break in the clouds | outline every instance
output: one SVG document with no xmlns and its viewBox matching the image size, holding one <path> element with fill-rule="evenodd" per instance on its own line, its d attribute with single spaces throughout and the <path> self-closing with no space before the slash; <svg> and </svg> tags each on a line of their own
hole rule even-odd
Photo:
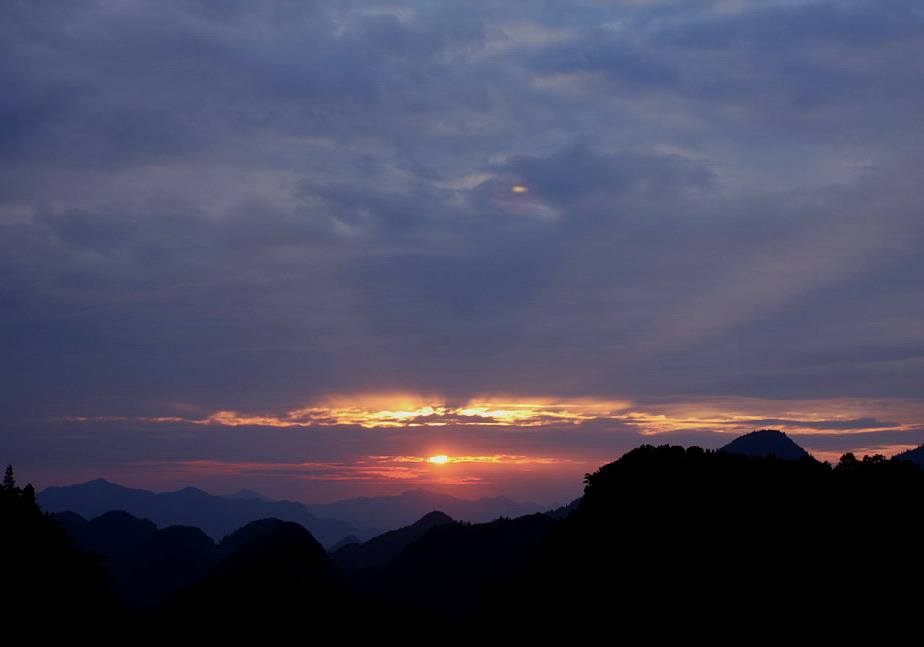
<svg viewBox="0 0 924 647">
<path fill-rule="evenodd" d="M 36 462 L 79 419 L 121 419 L 96 434 L 132 454 L 135 423 L 168 418 L 194 436 L 217 411 L 274 421 L 356 393 L 410 393 L 424 405 L 455 411 L 480 398 L 621 401 L 633 410 L 701 400 L 766 403 L 733 414 L 762 427 L 803 420 L 803 430 L 854 432 L 887 433 L 886 446 L 907 446 L 918 414 L 883 420 L 880 407 L 917 412 L 924 380 L 924 234 L 920 114 L 924 113 L 924 13 L 916 2 L 682 0 L 560 3 L 367 1 L 167 2 L 5 2 L 0 9 L 0 287 L 4 436 L 13 460 Z M 777 402 L 867 402 L 845 416 L 800 417 Z M 162 460 L 232 460 L 219 442 L 193 457 L 165 438 Z M 556 428 L 531 455 L 560 454 L 585 438 Z M 626 417 L 609 420 L 612 435 L 646 432 Z M 490 447 L 465 456 L 524 456 L 518 449 Z M 363 442 L 347 440 L 354 455 L 417 455 L 367 451 Z M 665 424 L 688 430 L 673 413 Z"/>
</svg>

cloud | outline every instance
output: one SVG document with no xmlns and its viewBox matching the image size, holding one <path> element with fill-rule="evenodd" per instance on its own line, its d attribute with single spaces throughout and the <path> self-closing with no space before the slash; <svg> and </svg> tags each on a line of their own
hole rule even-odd
<svg viewBox="0 0 924 647">
<path fill-rule="evenodd" d="M 512 1 L 426 8 L 415 2 L 96 2 L 4 4 L 0 10 L 0 330 L 3 416 L 15 421 L 101 416 L 203 420 L 218 411 L 283 416 L 332 395 L 403 391 L 460 403 L 488 394 L 676 402 L 692 397 L 803 400 L 917 398 L 923 371 L 920 292 L 924 239 L 920 218 L 921 15 L 911 2 L 582 2 L 529 7 Z M 848 425 L 900 420 L 869 407 L 841 417 L 797 418 L 807 425 Z M 637 441 L 636 422 L 610 420 Z M 791 420 L 773 410 L 748 420 Z M 522 455 L 512 448 L 464 455 Z"/>
</svg>

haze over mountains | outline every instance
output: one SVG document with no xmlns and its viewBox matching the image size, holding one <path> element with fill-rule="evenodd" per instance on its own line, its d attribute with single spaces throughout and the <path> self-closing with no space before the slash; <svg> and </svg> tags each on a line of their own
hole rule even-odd
<svg viewBox="0 0 924 647">
<path fill-rule="evenodd" d="M 213 495 L 196 488 L 188 487 L 172 492 L 159 493 L 125 487 L 100 479 L 66 487 L 48 487 L 38 495 L 38 503 L 48 512 L 72 511 L 87 518 L 93 518 L 112 510 L 123 510 L 135 516 L 149 519 L 159 526 L 184 525 L 195 526 L 216 540 L 257 519 L 272 517 L 301 524 L 325 545 L 335 542 L 348 535 L 367 536 L 368 532 L 354 527 L 344 521 L 317 518 L 300 503 L 285 501 L 265 501 L 258 499 L 232 499 Z"/>
<path fill-rule="evenodd" d="M 472 522 L 486 522 L 501 516 L 514 517 L 539 511 L 537 504 L 519 504 L 505 497 L 492 497 L 471 501 L 418 489 L 400 495 L 369 498 L 363 497 L 327 504 L 305 504 L 288 501 L 271 501 L 254 492 L 239 492 L 230 496 L 216 496 L 191 486 L 177 491 L 160 493 L 124 487 L 102 479 L 96 480 L 65 487 L 49 487 L 38 494 L 38 503 L 48 512 L 70 511 L 91 519 L 112 510 L 124 510 L 138 517 L 149 519 L 159 526 L 188 525 L 197 527 L 216 540 L 254 520 L 270 517 L 298 523 L 308 529 L 324 546 L 328 547 L 351 535 L 364 539 L 410 524 L 431 511 L 441 510 L 455 519 Z"/>
<path fill-rule="evenodd" d="M 198 528 L 216 541 L 248 523 L 261 518 L 274 518 L 303 525 L 323 545 L 329 548 L 351 536 L 365 541 L 384 532 L 409 526 L 429 513 L 437 510 L 455 520 L 482 523 L 502 517 L 514 518 L 541 511 L 541 507 L 533 503 L 518 503 L 506 497 L 489 497 L 471 501 L 420 489 L 411 490 L 397 496 L 361 497 L 325 504 L 307 504 L 289 501 L 273 501 L 251 490 L 241 490 L 230 495 L 216 496 L 194 487 L 188 487 L 172 492 L 155 492 L 124 487 L 102 479 L 65 487 L 50 487 L 38 494 L 38 503 L 48 512 L 74 512 L 89 520 L 113 510 L 122 510 L 140 518 L 148 519 L 158 526 L 186 525 Z M 738 437 L 718 451 L 755 456 L 771 456 L 793 460 L 809 455 L 785 434 L 776 430 L 760 430 Z"/>
<path fill-rule="evenodd" d="M 912 462 L 846 454 L 835 467 L 804 454 L 793 460 L 781 458 L 782 450 L 798 446 L 782 433 L 762 429 L 716 451 L 672 446 L 641 446 L 588 476 L 583 498 L 556 514 L 533 514 L 481 523 L 462 522 L 434 510 L 408 525 L 328 552 L 303 525 L 271 517 L 252 521 L 215 542 L 198 528 L 179 525 L 160 528 L 150 520 L 114 509 L 88 521 L 73 512 L 54 515 L 82 550 L 100 555 L 113 582 L 112 589 L 132 614 L 103 602 L 94 613 L 106 612 L 129 628 L 141 620 L 168 634 L 193 627 L 231 637 L 240 630 L 282 635 L 307 613 L 313 625 L 346 627 L 359 616 L 366 620 L 353 630 L 373 640 L 401 626 L 454 632 L 473 637 L 487 626 L 500 635 L 541 637 L 552 617 L 570 625 L 576 618 L 600 631 L 614 621 L 626 629 L 658 628 L 664 635 L 678 638 L 722 608 L 724 620 L 709 630 L 730 637 L 761 625 L 780 635 L 805 628 L 802 619 L 821 603 L 834 627 L 825 626 L 825 632 L 843 632 L 849 619 L 865 614 L 911 613 L 918 597 L 901 584 L 921 576 L 915 545 L 923 524 L 909 511 L 924 497 L 924 474 Z M 48 551 L 65 552 L 64 544 L 19 537 L 20 531 L 51 533 L 50 518 L 36 512 L 28 491 L 6 486 L 0 492 L 3 519 L 12 519 L 13 543 L 19 547 L 13 577 L 28 581 L 30 564 L 49 561 Z M 51 493 L 98 491 L 151 502 L 210 501 L 209 495 L 181 490 L 188 498 L 166 497 L 95 482 Z M 887 552 L 902 559 L 902 569 L 874 567 Z M 102 579 L 88 574 L 97 599 L 104 595 Z"/>
<path fill-rule="evenodd" d="M 306 508 L 317 516 L 341 519 L 357 526 L 371 526 L 385 530 L 406 526 L 431 511 L 439 510 L 458 520 L 478 523 L 490 521 L 501 516 L 516 517 L 541 511 L 543 506 L 530 502 L 518 503 L 505 496 L 487 497 L 475 500 L 467 500 L 418 488 L 396 496 L 360 497 L 327 504 L 306 504 Z"/>
</svg>

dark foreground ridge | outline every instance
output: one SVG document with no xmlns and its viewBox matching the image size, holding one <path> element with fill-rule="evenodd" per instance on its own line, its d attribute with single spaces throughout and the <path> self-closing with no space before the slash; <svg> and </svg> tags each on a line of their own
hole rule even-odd
<svg viewBox="0 0 924 647">
<path fill-rule="evenodd" d="M 61 521 L 97 552 L 104 552 L 123 602 L 110 594 L 100 560 L 72 548 L 59 526 L 38 510 L 31 489 L 4 486 L 2 516 L 8 534 L 3 567 L 24 592 L 20 607 L 36 606 L 48 622 L 61 619 L 125 632 L 148 626 L 152 638 L 166 639 L 191 634 L 223 639 L 249 635 L 271 640 L 307 630 L 366 640 L 431 633 L 469 641 L 485 636 L 539 640 L 555 634 L 643 635 L 647 639 L 683 640 L 697 636 L 722 641 L 747 641 L 756 636 L 883 640 L 916 619 L 920 603 L 922 521 L 919 512 L 924 490 L 924 474 L 911 462 L 846 454 L 835 467 L 806 456 L 795 460 L 671 446 L 642 446 L 587 476 L 584 496 L 563 520 L 540 514 L 479 524 L 460 523 L 434 512 L 406 528 L 359 545 L 332 561 L 312 534 L 296 523 L 267 519 L 249 524 L 216 544 L 194 527 L 161 528 L 123 512 L 111 512 L 90 521 L 64 514 Z"/>
<path fill-rule="evenodd" d="M 677 641 L 692 633 L 736 641 L 760 635 L 833 637 L 886 631 L 881 623 L 857 626 L 857 618 L 916 618 L 921 594 L 909 592 L 908 583 L 921 581 L 922 569 L 919 553 L 922 522 L 919 512 L 924 492 L 924 476 L 914 464 L 873 456 L 859 460 L 847 453 L 835 468 L 806 456 L 795 461 L 670 446 L 642 446 L 586 477 L 585 495 L 579 507 L 552 532 L 527 571 L 482 607 L 482 622 L 493 625 L 532 626 L 543 617 L 580 618 L 582 627 L 603 630 L 610 626 Z"/>
</svg>

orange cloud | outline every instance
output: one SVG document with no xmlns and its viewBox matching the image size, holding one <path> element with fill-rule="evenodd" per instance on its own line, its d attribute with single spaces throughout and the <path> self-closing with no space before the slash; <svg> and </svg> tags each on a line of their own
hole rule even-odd
<svg viewBox="0 0 924 647">
<path fill-rule="evenodd" d="M 629 402 L 586 399 L 557 400 L 545 399 L 531 399 L 524 401 L 506 398 L 498 399 L 474 399 L 464 404 L 454 405 L 407 395 L 358 395 L 333 397 L 318 405 L 296 409 L 281 414 L 267 413 L 248 413 L 233 411 L 217 411 L 201 418 L 165 417 L 145 417 L 133 419 L 148 422 L 182 422 L 205 425 L 237 426 L 296 427 L 354 425 L 371 428 L 438 427 L 450 425 L 459 426 L 505 426 L 532 427 L 553 424 L 578 424 L 584 421 L 612 416 L 630 406 Z M 97 417 L 68 418 L 72 420 L 129 420 L 121 417 L 101 416 Z"/>
<path fill-rule="evenodd" d="M 638 427 L 644 435 L 654 435 L 683 430 L 707 430 L 737 435 L 761 427 L 773 427 L 792 435 L 809 434 L 846 434 L 888 430 L 899 431 L 917 427 L 924 423 L 924 403 L 916 400 L 890 399 L 767 400 L 756 398 L 714 398 L 688 398 L 673 402 L 638 407 L 622 416 L 626 422 Z"/>
<path fill-rule="evenodd" d="M 565 432 L 569 427 L 592 425 L 601 430 L 626 430 L 649 436 L 668 435 L 675 432 L 709 432 L 734 436 L 761 428 L 777 428 L 791 435 L 843 435 L 886 431 L 893 432 L 909 431 L 924 426 L 924 402 L 907 399 L 874 399 L 779 400 L 725 397 L 684 398 L 660 403 L 634 403 L 623 400 L 597 398 L 499 397 L 474 398 L 464 403 L 453 403 L 420 395 L 396 394 L 360 394 L 334 396 L 308 406 L 281 413 L 259 412 L 218 411 L 199 417 L 174 416 L 135 418 L 109 416 L 68 418 L 83 421 L 139 421 L 157 423 L 182 423 L 213 426 L 253 426 L 274 428 L 356 426 L 368 429 L 484 428 L 534 429 L 551 428 Z M 515 464 L 518 460 L 540 462 L 536 457 L 498 456 L 453 456 L 447 462 Z M 890 454 L 915 444 L 895 438 L 897 444 L 883 453 Z M 427 460 L 412 456 L 408 461 Z"/>
</svg>

